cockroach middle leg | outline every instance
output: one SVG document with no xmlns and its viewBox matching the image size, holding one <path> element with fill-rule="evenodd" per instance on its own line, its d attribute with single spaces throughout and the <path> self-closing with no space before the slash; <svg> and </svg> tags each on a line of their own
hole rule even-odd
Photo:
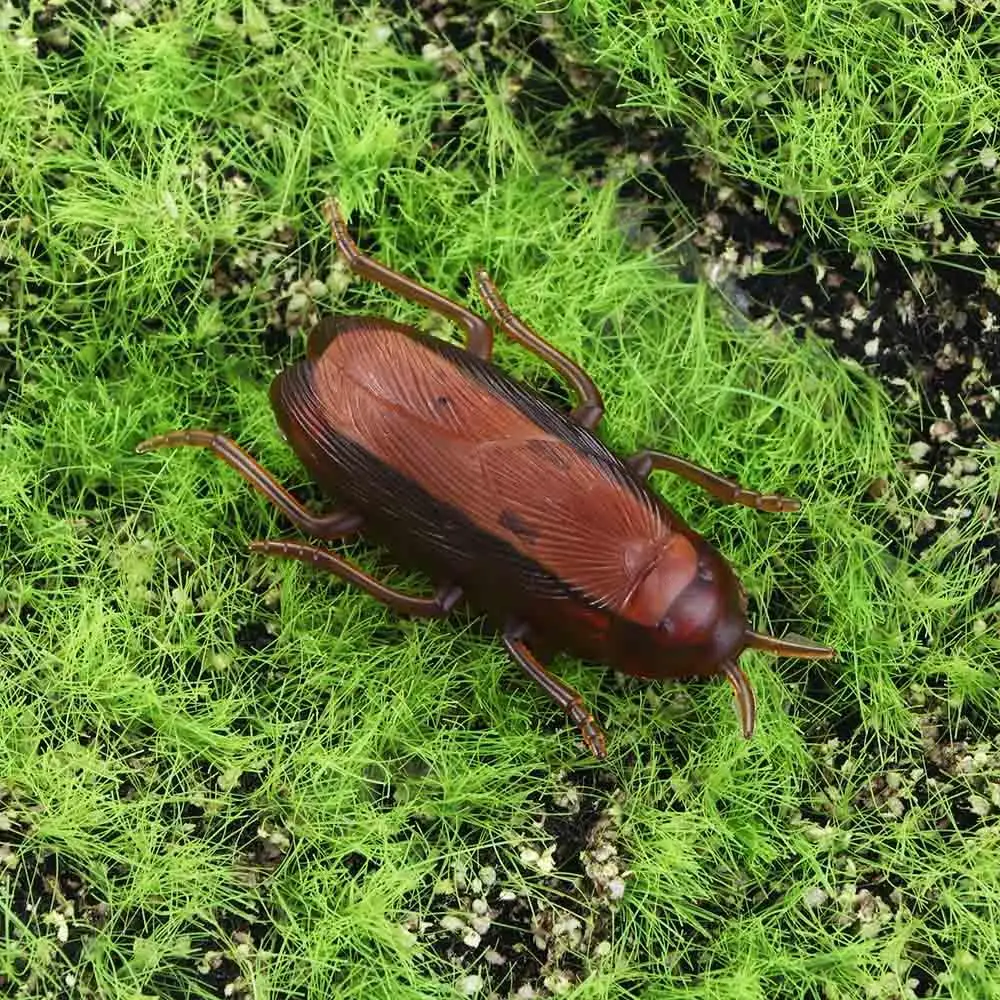
<svg viewBox="0 0 1000 1000">
<path fill-rule="evenodd" d="M 300 543 L 277 540 L 263 540 L 250 543 L 251 552 L 299 561 L 329 572 L 363 589 L 370 595 L 399 613 L 417 617 L 445 617 L 451 612 L 462 596 L 460 588 L 448 585 L 440 587 L 433 597 L 424 598 L 408 595 L 380 582 L 346 559 L 325 549 Z"/>
<path fill-rule="evenodd" d="M 667 453 L 651 450 L 641 450 L 626 460 L 626 464 L 641 479 L 646 479 L 654 469 L 672 472 L 696 484 L 723 503 L 737 504 L 762 511 L 776 513 L 797 511 L 800 507 L 799 501 L 774 494 L 764 494 L 744 488 L 740 484 L 682 458 Z"/>
<path fill-rule="evenodd" d="M 180 430 L 147 439 L 136 446 L 136 452 L 142 453 L 163 448 L 184 447 L 203 447 L 209 449 L 259 492 L 304 533 L 323 540 L 333 540 L 355 533 L 362 524 L 361 516 L 352 512 L 339 511 L 318 515 L 311 512 L 250 455 L 228 437 L 208 430 Z"/>
<path fill-rule="evenodd" d="M 323 213 L 333 232 L 338 248 L 353 271 L 415 303 L 436 312 L 464 329 L 467 335 L 466 347 L 469 352 L 485 361 L 491 358 L 493 346 L 493 330 L 485 320 L 464 307 L 398 272 L 363 254 L 353 239 L 337 203 L 330 198 L 323 206 Z"/>
<path fill-rule="evenodd" d="M 565 712 L 579 730 L 586 745 L 598 759 L 606 758 L 606 736 L 587 710 L 579 693 L 570 686 L 547 670 L 538 660 L 514 630 L 503 635 L 502 642 L 512 658 Z"/>
<path fill-rule="evenodd" d="M 602 418 L 604 410 L 602 397 L 596 385 L 585 370 L 545 340 L 525 322 L 514 314 L 499 293 L 494 283 L 485 270 L 480 269 L 475 273 L 481 297 L 497 323 L 510 338 L 529 350 L 556 370 L 571 386 L 577 397 L 577 404 L 571 414 L 572 419 L 587 429 L 594 430 Z"/>
</svg>

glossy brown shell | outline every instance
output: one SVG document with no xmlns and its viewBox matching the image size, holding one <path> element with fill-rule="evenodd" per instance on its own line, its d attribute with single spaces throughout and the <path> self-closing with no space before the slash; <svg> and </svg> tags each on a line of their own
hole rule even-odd
<svg viewBox="0 0 1000 1000">
<path fill-rule="evenodd" d="M 725 561 L 592 433 L 490 364 L 458 348 L 386 320 L 351 317 L 323 321 L 312 334 L 307 359 L 279 374 L 270 393 L 281 429 L 305 466 L 331 496 L 363 516 L 365 535 L 384 544 L 405 565 L 462 588 L 470 605 L 502 628 L 515 622 L 526 626 L 534 648 L 550 653 L 560 649 L 644 676 L 713 673 L 742 647 L 746 624 L 739 586 Z"/>
</svg>

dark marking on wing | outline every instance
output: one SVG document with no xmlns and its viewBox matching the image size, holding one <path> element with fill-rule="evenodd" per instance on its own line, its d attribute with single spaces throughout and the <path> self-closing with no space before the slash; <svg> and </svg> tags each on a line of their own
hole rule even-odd
<svg viewBox="0 0 1000 1000">
<path fill-rule="evenodd" d="M 500 525 L 506 528 L 514 534 L 524 538 L 533 539 L 538 537 L 538 532 L 528 524 L 515 512 L 509 509 L 505 509 L 501 512 L 499 520 Z"/>
</svg>

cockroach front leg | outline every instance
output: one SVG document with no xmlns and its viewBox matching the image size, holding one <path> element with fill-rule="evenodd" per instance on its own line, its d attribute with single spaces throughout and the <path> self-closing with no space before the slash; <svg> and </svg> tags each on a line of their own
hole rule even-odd
<svg viewBox="0 0 1000 1000">
<path fill-rule="evenodd" d="M 331 573 L 359 587 L 378 600 L 400 613 L 416 617 L 445 617 L 451 612 L 462 596 L 460 588 L 446 585 L 441 587 L 433 597 L 428 598 L 414 597 L 383 584 L 346 559 L 325 549 L 304 544 L 277 540 L 263 540 L 250 543 L 251 552 L 300 561 Z"/>
<path fill-rule="evenodd" d="M 323 205 L 323 213 L 332 230 L 339 249 L 351 270 L 417 304 L 434 311 L 463 328 L 467 335 L 466 347 L 469 352 L 484 360 L 491 359 L 493 344 L 493 330 L 485 320 L 464 307 L 362 253 L 351 236 L 339 207 L 332 198 Z"/>
<path fill-rule="evenodd" d="M 587 710 L 579 693 L 547 670 L 528 648 L 515 628 L 502 635 L 502 642 L 512 658 L 565 712 L 579 730 L 586 746 L 599 760 L 606 758 L 606 736 Z"/>
<path fill-rule="evenodd" d="M 653 450 L 642 450 L 625 461 L 633 473 L 641 479 L 646 479 L 654 469 L 670 471 L 696 484 L 723 503 L 737 504 L 763 511 L 776 513 L 797 511 L 800 507 L 799 501 L 774 494 L 764 494 L 743 488 L 740 484 L 677 456 Z"/>
<path fill-rule="evenodd" d="M 571 386 L 577 397 L 577 404 L 571 413 L 572 419 L 587 429 L 594 430 L 602 418 L 604 410 L 602 397 L 596 385 L 585 370 L 545 340 L 525 322 L 514 314 L 500 295 L 495 285 L 485 270 L 480 269 L 475 273 L 481 297 L 497 323 L 510 338 L 529 350 L 556 370 Z"/>
<path fill-rule="evenodd" d="M 317 538 L 331 540 L 355 533 L 361 525 L 362 517 L 351 512 L 337 511 L 322 515 L 313 514 L 254 459 L 233 441 L 223 435 L 206 430 L 177 431 L 147 439 L 136 446 L 136 452 L 143 453 L 157 449 L 189 446 L 208 448 L 248 482 L 303 532 Z"/>
</svg>

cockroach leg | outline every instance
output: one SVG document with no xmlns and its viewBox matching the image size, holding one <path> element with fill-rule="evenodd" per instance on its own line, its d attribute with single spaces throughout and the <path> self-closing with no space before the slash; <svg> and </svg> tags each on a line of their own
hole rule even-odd
<svg viewBox="0 0 1000 1000">
<path fill-rule="evenodd" d="M 424 598 L 408 595 L 380 582 L 344 558 L 328 550 L 300 543 L 275 540 L 252 541 L 249 548 L 256 553 L 304 562 L 331 573 L 359 587 L 378 600 L 400 613 L 416 617 L 445 617 L 451 612 L 463 595 L 459 588 L 448 585 L 440 587 L 433 597 Z"/>
<path fill-rule="evenodd" d="M 774 494 L 764 494 L 744 488 L 740 484 L 682 458 L 667 453 L 651 450 L 643 450 L 626 459 L 626 463 L 640 479 L 646 479 L 654 469 L 672 472 L 694 483 L 722 502 L 741 505 L 762 511 L 776 513 L 797 511 L 801 506 L 799 501 Z"/>
<path fill-rule="evenodd" d="M 755 727 L 756 713 L 756 702 L 753 688 L 742 669 L 734 661 L 728 661 L 723 664 L 723 670 L 734 692 L 743 735 L 748 739 L 752 736 Z"/>
<path fill-rule="evenodd" d="M 136 446 L 136 452 L 142 453 L 163 448 L 184 447 L 203 447 L 212 451 L 276 507 L 297 527 L 305 533 L 320 539 L 333 540 L 355 533 L 362 524 L 362 516 L 348 511 L 337 511 L 322 515 L 312 513 L 253 458 L 232 440 L 218 433 L 206 430 L 183 430 L 172 432 L 145 440 Z"/>
<path fill-rule="evenodd" d="M 464 307 L 362 253 L 352 237 L 338 205 L 332 198 L 323 205 L 323 214 L 330 226 L 339 249 L 351 269 L 358 274 L 388 289 L 413 302 L 438 313 L 463 328 L 467 335 L 466 349 L 472 354 L 484 360 L 490 360 L 493 347 L 493 330 L 485 320 Z"/>
<path fill-rule="evenodd" d="M 503 644 L 512 658 L 565 712 L 579 730 L 586 745 L 599 760 L 606 757 L 606 736 L 586 708 L 578 692 L 548 671 L 535 657 L 516 633 L 509 632 L 502 637 Z"/>
<path fill-rule="evenodd" d="M 499 293 L 494 283 L 484 269 L 477 269 L 476 278 L 481 297 L 497 323 L 510 338 L 532 352 L 556 370 L 572 387 L 579 400 L 571 415 L 573 420 L 588 429 L 594 430 L 602 418 L 604 410 L 602 397 L 596 385 L 585 370 L 545 340 L 525 322 L 514 314 Z"/>
</svg>

